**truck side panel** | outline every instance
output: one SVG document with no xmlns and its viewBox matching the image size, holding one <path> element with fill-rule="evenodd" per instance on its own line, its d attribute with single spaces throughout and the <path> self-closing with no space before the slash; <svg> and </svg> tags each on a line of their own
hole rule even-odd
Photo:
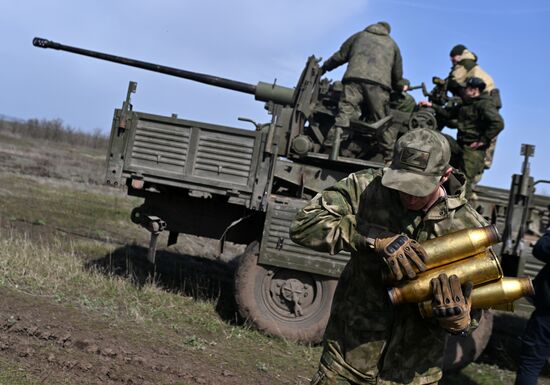
<svg viewBox="0 0 550 385">
<path fill-rule="evenodd" d="M 290 239 L 289 232 L 290 225 L 298 210 L 302 208 L 306 203 L 306 201 L 293 198 L 272 195 L 269 201 L 260 252 L 259 263 L 292 269 L 300 271 L 304 271 L 316 274 L 338 278 L 349 258 L 349 253 L 341 253 L 334 255 L 315 251 L 301 246 L 295 243 Z"/>
<path fill-rule="evenodd" d="M 205 192 L 241 198 L 250 201 L 257 185 L 256 178 L 260 162 L 261 147 L 264 143 L 264 134 L 260 131 L 252 131 L 209 124 L 137 112 L 129 112 L 126 129 L 120 129 L 118 119 L 120 113 L 117 109 L 113 124 L 107 174 L 108 183 L 123 183 L 123 178 L 139 179 L 157 185 L 167 185 L 173 187 L 203 191 L 202 186 Z"/>
</svg>

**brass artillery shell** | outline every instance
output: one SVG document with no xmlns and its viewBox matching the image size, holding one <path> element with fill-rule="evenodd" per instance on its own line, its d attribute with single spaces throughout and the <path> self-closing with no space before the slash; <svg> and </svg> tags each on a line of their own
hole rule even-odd
<svg viewBox="0 0 550 385">
<path fill-rule="evenodd" d="M 503 277 L 502 279 L 476 287 L 472 290 L 471 303 L 473 309 L 482 309 L 491 308 L 501 310 L 513 310 L 513 302 L 518 299 L 525 296 L 534 294 L 534 290 L 530 277 L 524 277 L 518 278 L 512 277 Z M 419 303 L 419 309 L 422 316 L 427 318 L 432 316 L 432 311 L 431 300 L 427 300 Z"/>
<path fill-rule="evenodd" d="M 454 274 L 458 276 L 462 284 L 470 280 L 475 286 L 500 279 L 503 276 L 501 267 L 495 254 L 490 248 L 483 252 L 462 260 L 420 273 L 415 280 L 408 281 L 396 287 L 388 289 L 388 293 L 392 304 L 397 305 L 405 303 L 418 303 L 430 299 L 432 295 L 432 290 L 430 284 L 431 279 L 438 277 L 442 272 L 450 276 Z"/>
<path fill-rule="evenodd" d="M 446 235 L 422 242 L 422 245 L 426 252 L 426 256 L 425 263 L 428 270 L 454 262 L 479 253 L 483 251 L 490 246 L 499 243 L 501 239 L 495 225 L 490 225 L 484 227 L 467 229 L 463 229 Z M 392 283 L 392 276 L 388 267 L 388 271 L 383 271 L 383 279 L 385 283 Z M 419 272 L 414 265 L 415 272 Z"/>
</svg>

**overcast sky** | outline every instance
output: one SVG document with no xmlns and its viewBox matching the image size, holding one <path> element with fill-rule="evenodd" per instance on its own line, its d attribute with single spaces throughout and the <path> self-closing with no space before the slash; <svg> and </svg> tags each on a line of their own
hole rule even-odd
<svg viewBox="0 0 550 385">
<path fill-rule="evenodd" d="M 241 116 L 264 122 L 269 120 L 262 103 L 255 101 L 253 96 L 194 83 L 190 81 L 59 51 L 38 49 L 32 46 L 32 37 L 39 36 L 65 44 L 251 83 L 276 81 L 281 85 L 294 87 L 309 55 L 328 58 L 348 36 L 379 20 L 386 20 L 392 24 L 392 35 L 400 46 L 403 55 L 405 76 L 414 84 L 431 81 L 432 76 L 446 77 L 450 68 L 449 51 L 457 43 L 464 44 L 478 55 L 481 66 L 492 75 L 501 91 L 506 129 L 500 134 L 494 166 L 484 174 L 482 184 L 508 188 L 511 174 L 521 169 L 520 143 L 536 144 L 536 153 L 532 163 L 532 171 L 536 179 L 550 179 L 550 116 L 548 61 L 550 30 L 550 4 L 547 0 L 517 1 L 495 0 L 475 1 L 421 0 L 242 0 L 226 1 L 200 0 L 93 0 L 29 0 L 5 1 L 0 4 L 0 25 L 2 70 L 0 74 L 0 114 L 25 119 L 62 119 L 67 125 L 87 131 L 98 129 L 109 133 L 113 110 L 122 104 L 129 80 L 138 81 L 138 89 L 133 98 L 134 110 L 164 115 L 175 113 L 183 118 L 245 128 L 251 125 L 236 120 Z M 342 72 L 341 68 L 328 74 L 329 78 L 340 79 Z M 419 92 L 414 92 L 415 99 L 423 99 Z"/>
</svg>

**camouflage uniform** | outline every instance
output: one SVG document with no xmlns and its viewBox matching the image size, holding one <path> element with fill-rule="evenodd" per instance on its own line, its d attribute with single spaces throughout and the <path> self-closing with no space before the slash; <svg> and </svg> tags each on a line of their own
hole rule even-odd
<svg viewBox="0 0 550 385">
<path fill-rule="evenodd" d="M 447 88 L 455 95 L 459 95 L 459 91 L 465 82 L 467 78 L 473 77 L 477 77 L 481 79 L 485 82 L 486 86 L 485 90 L 489 93 L 495 89 L 495 84 L 492 77 L 477 64 L 477 56 L 468 50 L 466 48 L 461 55 L 461 60 L 454 65 L 447 80 L 448 84 Z"/>
<path fill-rule="evenodd" d="M 483 80 L 486 85 L 485 91 L 492 95 L 496 105 L 497 109 L 501 109 L 501 104 L 499 91 L 496 88 L 493 78 L 477 64 L 477 56 L 473 53 L 466 49 L 465 49 L 461 55 L 461 60 L 454 65 L 447 79 L 447 88 L 455 95 L 460 95 L 460 90 L 468 77 L 477 77 Z M 494 137 L 486 150 L 484 169 L 489 169 L 492 164 L 496 145 L 497 137 Z"/>
<path fill-rule="evenodd" d="M 458 132 L 456 142 L 458 146 L 452 143 L 452 138 L 448 137 L 451 141 L 451 147 L 454 149 L 451 164 L 461 170 L 465 175 L 467 179 L 467 185 L 466 196 L 470 197 L 472 190 L 472 186 L 475 182 L 477 176 L 483 173 L 485 162 L 485 157 L 487 149 L 492 140 L 497 136 L 504 127 L 504 121 L 498 112 L 494 103 L 489 94 L 485 92 L 478 97 L 474 98 L 466 98 L 463 104 L 449 108 L 444 108 L 434 104 L 433 107 L 440 118 L 444 120 L 457 119 L 457 126 Z M 472 149 L 467 145 L 481 140 L 486 145 L 476 149 Z"/>
<path fill-rule="evenodd" d="M 326 60 L 322 66 L 323 71 L 330 71 L 347 62 L 347 68 L 342 80 L 344 87 L 338 106 L 339 110 L 335 120 L 335 125 L 346 129 L 350 124 L 350 119 L 358 119 L 362 112 L 370 122 L 380 120 L 389 114 L 389 102 L 391 89 L 401 91 L 408 81 L 403 78 L 402 58 L 399 48 L 395 42 L 389 35 L 389 25 L 383 22 L 368 26 L 366 29 L 353 35 L 344 42 L 339 50 Z M 391 127 L 380 130 L 378 137 L 383 154 L 390 159 L 394 144 L 397 137 L 397 131 Z"/>
<path fill-rule="evenodd" d="M 464 176 L 457 172 L 451 175 L 445 186 L 448 195 L 439 199 L 427 212 L 407 210 L 402 204 L 397 190 L 385 187 L 382 183 L 383 174 L 391 172 L 396 159 L 395 155 L 391 169 L 362 171 L 350 175 L 333 186 L 318 194 L 298 213 L 290 229 L 291 238 L 301 245 L 333 254 L 343 250 L 351 251 L 351 258 L 340 277 L 333 301 L 330 318 L 325 334 L 325 344 L 318 371 L 312 380 L 311 385 L 361 384 L 384 385 L 413 384 L 436 384 L 442 377 L 441 369 L 447 333 L 434 321 L 422 319 L 415 303 L 392 307 L 380 273 L 384 263 L 374 251 L 358 252 L 358 238 L 364 238 L 372 226 L 382 227 L 394 233 L 402 233 L 413 239 L 423 241 L 468 227 L 478 227 L 486 223 L 484 219 L 468 205 L 464 195 Z M 401 183 L 411 182 L 405 174 Z"/>
</svg>

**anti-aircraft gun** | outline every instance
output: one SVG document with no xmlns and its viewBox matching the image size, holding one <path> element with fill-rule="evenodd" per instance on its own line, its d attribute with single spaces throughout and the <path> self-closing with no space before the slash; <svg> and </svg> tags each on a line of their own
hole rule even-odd
<svg viewBox="0 0 550 385">
<path fill-rule="evenodd" d="M 131 220 L 151 232 L 149 259 L 154 263 L 158 237 L 161 232 L 168 232 L 168 246 L 175 244 L 180 233 L 200 236 L 247 245 L 237 267 L 235 283 L 236 301 L 241 315 L 261 330 L 293 340 L 316 342 L 322 338 L 337 280 L 349 256 L 345 252 L 332 256 L 298 246 L 290 240 L 288 230 L 295 213 L 315 194 L 352 172 L 366 168 L 378 168 L 383 166 L 376 147 L 376 129 L 385 124 L 398 124 L 403 131 L 420 127 L 437 128 L 437 123 L 432 114 L 425 111 L 407 112 L 392 109 L 391 118 L 372 124 L 357 120 L 351 122 L 351 127 L 365 145 L 365 160 L 330 155 L 323 145 L 327 133 L 334 123 L 342 83 L 321 79 L 319 60 L 313 56 L 308 59 L 296 86 L 292 88 L 261 82 L 255 85 L 69 46 L 36 37 L 32 42 L 37 47 L 57 49 L 145 69 L 254 95 L 257 100 L 265 102 L 272 121 L 257 125 L 253 131 L 182 119 L 175 116 L 162 116 L 134 111 L 130 97 L 136 90 L 136 83 L 131 82 L 122 108 L 115 110 L 107 156 L 106 183 L 116 186 L 125 185 L 129 195 L 145 198 L 143 204 L 132 211 Z M 495 209 L 496 203 L 508 201 L 500 196 L 494 199 L 490 188 L 477 195 L 486 213 L 494 214 L 494 222 L 503 217 L 503 213 Z M 488 342 L 490 323 L 486 328 L 480 327 L 472 357 L 481 353 L 479 348 Z M 457 361 L 455 354 L 448 362 Z"/>
<path fill-rule="evenodd" d="M 253 95 L 256 100 L 266 102 L 266 108 L 276 121 L 277 127 L 282 127 L 278 130 L 278 155 L 290 158 L 300 158 L 302 163 L 325 163 L 329 153 L 323 154 L 323 143 L 328 131 L 332 127 L 342 86 L 340 82 L 331 83 L 328 79 L 321 79 L 319 60 L 313 56 L 309 57 L 303 70 L 296 87 L 292 88 L 278 85 L 274 83 L 259 82 L 255 85 L 205 74 L 175 68 L 70 46 L 40 38 L 35 38 L 32 43 L 38 47 L 56 49 L 140 68 Z M 435 123 L 434 118 L 422 114 L 418 116 L 414 113 L 404 112 L 394 109 L 391 113 L 391 118 L 369 124 L 359 118 L 351 121 L 351 128 L 364 148 L 363 160 L 379 161 L 375 134 L 379 127 L 391 124 L 398 124 L 404 132 L 410 127 L 430 127 Z M 341 158 L 339 162 L 349 163 L 349 159 Z"/>
</svg>

